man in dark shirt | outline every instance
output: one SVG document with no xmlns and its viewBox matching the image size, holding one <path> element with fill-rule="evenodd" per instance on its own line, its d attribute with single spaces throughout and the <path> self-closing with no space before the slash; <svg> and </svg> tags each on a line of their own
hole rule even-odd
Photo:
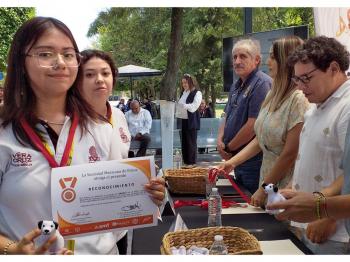
<svg viewBox="0 0 350 262">
<path fill-rule="evenodd" d="M 232 49 L 233 66 L 235 71 L 239 78 L 232 86 L 229 93 L 228 101 L 225 108 L 225 117 L 219 129 L 217 142 L 218 150 L 223 159 L 227 160 L 236 154 L 250 142 L 255 137 L 254 128 L 255 121 L 257 117 L 262 103 L 272 84 L 272 79 L 258 68 L 261 62 L 260 45 L 256 40 L 248 39 L 244 39 L 237 42 Z M 260 172 L 260 168 L 262 160 L 262 154 L 260 153 L 234 169 L 236 180 L 240 183 L 252 193 L 256 191 L 258 187 Z"/>
</svg>

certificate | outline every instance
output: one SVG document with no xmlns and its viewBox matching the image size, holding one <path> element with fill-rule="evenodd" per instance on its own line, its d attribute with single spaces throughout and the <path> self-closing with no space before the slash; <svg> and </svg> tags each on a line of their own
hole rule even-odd
<svg viewBox="0 0 350 262">
<path fill-rule="evenodd" d="M 122 160 L 104 161 L 87 164 L 56 168 L 52 169 L 51 180 L 51 189 L 52 211 L 53 217 L 59 224 L 59 229 L 62 236 L 67 237 L 81 235 L 94 234 L 116 230 L 153 226 L 157 225 L 158 208 L 153 202 L 144 188 L 144 184 L 148 183 L 151 177 L 155 177 L 154 156 Z"/>
</svg>

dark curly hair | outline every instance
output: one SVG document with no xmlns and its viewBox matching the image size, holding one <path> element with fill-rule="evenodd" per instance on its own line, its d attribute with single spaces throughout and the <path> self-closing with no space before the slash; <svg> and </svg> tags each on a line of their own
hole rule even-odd
<svg viewBox="0 0 350 262">
<path fill-rule="evenodd" d="M 324 72 L 326 71 L 332 61 L 338 62 L 341 71 L 345 72 L 349 67 L 349 61 L 350 55 L 345 46 L 343 45 L 335 39 L 324 36 L 317 36 L 309 39 L 301 46 L 289 57 L 288 62 L 293 67 L 297 62 L 306 63 L 312 62 L 317 68 Z"/>
</svg>

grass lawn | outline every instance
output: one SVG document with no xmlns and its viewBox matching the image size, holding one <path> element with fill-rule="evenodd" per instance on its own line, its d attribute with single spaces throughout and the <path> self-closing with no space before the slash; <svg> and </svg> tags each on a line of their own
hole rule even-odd
<svg viewBox="0 0 350 262">
<path fill-rule="evenodd" d="M 215 109 L 215 114 L 216 118 L 220 118 L 222 113 L 223 113 L 224 109 L 226 104 L 218 104 L 217 102 Z"/>
</svg>

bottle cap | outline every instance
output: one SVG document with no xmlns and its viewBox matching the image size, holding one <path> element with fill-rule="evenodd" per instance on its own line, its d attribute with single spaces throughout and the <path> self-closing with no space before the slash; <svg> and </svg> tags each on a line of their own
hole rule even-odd
<svg viewBox="0 0 350 262">
<path fill-rule="evenodd" d="M 223 236 L 221 235 L 215 235 L 214 238 L 215 241 L 222 241 L 223 240 Z"/>
</svg>

